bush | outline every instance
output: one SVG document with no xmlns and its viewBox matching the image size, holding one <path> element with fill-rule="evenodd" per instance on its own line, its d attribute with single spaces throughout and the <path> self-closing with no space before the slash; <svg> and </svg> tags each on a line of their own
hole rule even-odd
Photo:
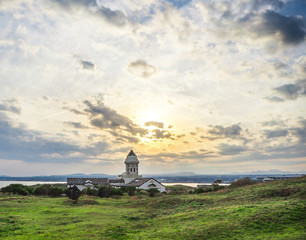
<svg viewBox="0 0 306 240">
<path fill-rule="evenodd" d="M 213 188 L 209 187 L 210 188 L 197 188 L 192 191 L 191 191 L 188 193 L 195 194 L 199 194 L 213 191 Z"/>
<path fill-rule="evenodd" d="M 24 195 L 25 196 L 33 193 L 33 188 L 20 184 L 10 184 L 10 185 L 3 188 L 1 188 L 1 192 L 5 193 L 9 193 L 9 194 L 13 193 L 14 194 Z"/>
<path fill-rule="evenodd" d="M 217 185 L 213 185 L 213 191 L 217 191 L 225 188 L 224 186 Z"/>
<path fill-rule="evenodd" d="M 35 188 L 34 193 L 34 195 L 49 195 L 50 189 L 51 189 L 51 185 L 47 184 L 42 184 L 44 185 L 41 185 Z"/>
<path fill-rule="evenodd" d="M 128 193 L 129 196 L 134 196 L 135 195 L 136 187 L 134 186 L 123 186 L 122 188 L 121 186 L 121 191 L 127 193 Z"/>
<path fill-rule="evenodd" d="M 101 198 L 105 197 L 109 197 L 117 195 L 118 196 L 123 196 L 123 190 L 115 188 L 108 186 L 103 186 L 99 188 L 99 190 L 98 194 Z"/>
<path fill-rule="evenodd" d="M 149 197 L 155 197 L 156 193 L 159 193 L 159 190 L 154 188 L 150 188 L 152 189 L 147 190 L 149 194 Z"/>
<path fill-rule="evenodd" d="M 51 187 L 48 195 L 52 197 L 58 197 L 62 194 L 66 192 L 63 190 L 63 189 L 55 187 Z"/>
<path fill-rule="evenodd" d="M 68 197 L 76 202 L 77 202 L 78 198 L 81 196 L 81 192 L 76 186 L 72 186 L 74 187 L 71 187 L 66 190 L 66 194 Z"/>
<path fill-rule="evenodd" d="M 90 196 L 98 196 L 99 194 L 99 193 L 98 189 L 92 188 L 86 188 L 82 190 L 82 193 Z"/>
<path fill-rule="evenodd" d="M 240 187 L 249 185 L 256 184 L 257 182 L 250 179 L 251 178 L 245 177 L 247 178 L 240 179 L 235 181 L 230 184 L 230 187 Z"/>
</svg>

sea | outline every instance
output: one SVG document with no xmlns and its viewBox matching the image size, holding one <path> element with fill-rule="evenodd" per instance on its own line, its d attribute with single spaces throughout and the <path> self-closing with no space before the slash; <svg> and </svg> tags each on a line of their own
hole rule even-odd
<svg viewBox="0 0 306 240">
<path fill-rule="evenodd" d="M 0 188 L 5 187 L 11 184 L 21 184 L 29 186 L 40 184 L 66 184 L 66 182 L 59 182 L 41 181 L 0 181 Z M 199 185 L 211 185 L 211 183 L 161 183 L 165 186 L 181 185 L 185 186 L 196 187 Z M 229 185 L 227 184 L 220 184 L 223 185 Z"/>
<path fill-rule="evenodd" d="M 0 181 L 0 188 L 5 187 L 11 184 L 21 184 L 29 186 L 40 184 L 66 184 L 66 182 L 53 182 L 37 181 Z"/>
</svg>

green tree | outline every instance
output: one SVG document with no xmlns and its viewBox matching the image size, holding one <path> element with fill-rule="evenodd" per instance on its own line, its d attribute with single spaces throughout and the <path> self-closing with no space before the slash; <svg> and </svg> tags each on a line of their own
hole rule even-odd
<svg viewBox="0 0 306 240">
<path fill-rule="evenodd" d="M 10 184 L 10 185 L 3 188 L 1 188 L 1 192 L 5 193 L 14 194 L 24 195 L 29 195 L 33 193 L 33 188 L 30 187 L 25 185 L 19 184 Z"/>
<path fill-rule="evenodd" d="M 81 195 L 81 191 L 74 185 L 75 186 L 71 187 L 66 190 L 66 194 L 68 197 L 76 202 L 77 202 L 78 199 Z"/>
</svg>

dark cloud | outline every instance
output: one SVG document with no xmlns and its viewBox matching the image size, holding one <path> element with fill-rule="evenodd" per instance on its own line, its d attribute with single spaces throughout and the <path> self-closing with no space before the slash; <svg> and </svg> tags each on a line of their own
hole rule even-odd
<svg viewBox="0 0 306 240">
<path fill-rule="evenodd" d="M 284 99 L 281 98 L 276 96 L 271 96 L 273 97 L 265 97 L 263 98 L 271 102 L 284 102 Z"/>
<path fill-rule="evenodd" d="M 145 61 L 140 59 L 140 60 L 135 61 L 130 63 L 128 66 L 128 71 L 134 75 L 145 78 L 151 77 L 153 75 L 157 72 L 156 68 L 154 66 L 150 65 Z"/>
<path fill-rule="evenodd" d="M 299 121 L 300 125 L 300 127 L 294 128 L 293 131 L 294 135 L 298 137 L 301 143 L 306 143 L 306 119 L 303 119 Z M 306 150 L 306 145 L 305 148 Z"/>
<path fill-rule="evenodd" d="M 284 122 L 280 120 L 269 120 L 271 121 L 267 121 L 261 122 L 262 127 L 263 126 L 283 126 L 284 124 Z"/>
<path fill-rule="evenodd" d="M 197 160 L 203 162 L 205 158 L 206 159 L 212 157 L 216 157 L 216 155 L 213 155 L 212 152 L 200 153 L 199 153 L 196 151 L 190 151 L 186 152 L 175 153 L 169 152 L 162 152 L 154 154 L 142 154 L 139 156 L 143 159 L 150 160 L 165 162 L 166 162 L 167 159 L 174 159 L 178 162 L 182 162 L 184 160 L 188 159 L 192 159 Z"/>
<path fill-rule="evenodd" d="M 5 111 L 14 113 L 19 114 L 21 113 L 21 109 L 19 105 L 18 106 L 18 101 L 14 99 L 9 99 L 7 100 L 2 100 L 0 103 L 0 111 Z"/>
<path fill-rule="evenodd" d="M 274 63 L 274 68 L 277 70 L 284 69 L 288 67 L 285 63 L 281 62 L 278 62 Z"/>
<path fill-rule="evenodd" d="M 100 17 L 107 22 L 117 26 L 124 26 L 127 22 L 127 18 L 125 14 L 121 11 L 117 10 L 112 10 L 101 5 L 95 0 L 51 0 L 51 3 L 55 3 L 64 10 L 73 12 L 78 9 L 83 9 L 87 11 L 96 16 Z"/>
<path fill-rule="evenodd" d="M 227 127 L 225 127 L 218 125 L 214 126 L 210 126 L 212 129 L 207 132 L 215 137 L 220 138 L 236 138 L 241 136 L 241 134 L 242 128 L 237 124 L 232 125 Z"/>
<path fill-rule="evenodd" d="M 123 130 L 135 136 L 138 134 L 143 137 L 146 133 L 147 135 L 148 130 L 141 127 L 135 124 L 128 118 L 124 116 L 119 114 L 114 110 L 104 105 L 104 104 L 101 100 L 97 100 L 96 104 L 91 102 L 87 100 L 83 102 L 86 106 L 84 110 L 85 113 L 90 117 L 92 125 L 100 129 Z"/>
<path fill-rule="evenodd" d="M 74 128 L 80 129 L 89 128 L 85 126 L 80 122 L 77 122 L 69 121 L 68 122 L 64 122 L 65 124 Z"/>
<path fill-rule="evenodd" d="M 282 1 L 278 0 L 252 0 L 254 1 L 249 1 L 249 4 L 251 4 L 251 7 L 252 11 L 259 11 L 262 7 L 269 6 L 273 9 L 276 10 L 281 10 L 285 5 L 286 4 Z"/>
<path fill-rule="evenodd" d="M 81 60 L 80 62 L 83 68 L 83 69 L 88 70 L 94 70 L 95 68 L 95 64 L 89 61 Z"/>
<path fill-rule="evenodd" d="M 116 138 L 116 142 L 124 143 L 126 142 L 133 143 L 137 143 L 139 142 L 139 138 L 132 136 L 127 136 L 123 134 L 115 132 L 116 131 L 110 131 L 110 134 L 114 136 Z"/>
<path fill-rule="evenodd" d="M 276 12 L 269 10 L 263 14 L 263 24 L 261 29 L 259 30 L 262 34 L 267 35 L 275 35 L 273 34 L 278 33 L 280 34 L 282 38 L 282 42 L 286 44 L 291 44 L 295 45 L 300 43 L 304 41 L 305 37 L 306 34 L 304 29 L 305 25 L 303 19 L 300 19 L 289 16 L 284 16 Z"/>
<path fill-rule="evenodd" d="M 148 121 L 150 122 L 147 122 L 143 125 L 148 126 L 154 126 L 158 128 L 162 128 L 160 129 L 164 128 L 164 123 L 160 122 L 152 121 Z"/>
<path fill-rule="evenodd" d="M 63 135 L 60 139 L 52 139 L 44 137 L 40 132 L 27 129 L 26 127 L 21 125 L 17 126 L 12 124 L 11 120 L 6 115 L 0 114 L 0 154 L 2 159 L 17 159 L 30 162 L 69 162 L 82 161 L 83 157 L 74 155 L 76 153 L 88 156 L 94 156 L 107 150 L 108 146 L 107 143 L 96 143 L 87 147 L 83 147 L 69 142 L 69 139 L 63 139 Z"/>
<path fill-rule="evenodd" d="M 223 143 L 219 145 L 219 154 L 222 155 L 236 155 L 247 150 L 244 146 L 232 145 L 227 144 Z"/>
<path fill-rule="evenodd" d="M 171 138 L 172 134 L 167 130 L 154 129 L 152 132 L 154 133 L 153 138 L 162 139 L 173 139 Z"/>
<path fill-rule="evenodd" d="M 287 129 L 280 129 L 276 130 L 265 130 L 265 134 L 266 138 L 276 138 L 283 137 L 287 136 L 289 132 L 288 131 Z"/>
<path fill-rule="evenodd" d="M 294 100 L 296 99 L 300 96 L 305 96 L 306 94 L 306 79 L 302 79 L 304 80 L 299 80 L 294 84 L 286 84 L 276 88 L 274 88 L 274 90 L 286 99 L 290 100 Z"/>
</svg>

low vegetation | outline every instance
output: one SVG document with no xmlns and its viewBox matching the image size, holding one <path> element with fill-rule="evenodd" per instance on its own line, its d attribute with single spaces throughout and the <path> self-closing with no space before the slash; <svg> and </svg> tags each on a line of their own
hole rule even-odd
<svg viewBox="0 0 306 240">
<path fill-rule="evenodd" d="M 249 182 L 245 180 L 241 183 L 220 189 L 211 188 L 211 191 L 200 193 L 192 191 L 187 187 L 169 187 L 171 191 L 167 194 L 154 193 L 154 197 L 150 197 L 150 193 L 143 191 L 135 191 L 130 195 L 128 190 L 124 190 L 122 194 L 115 194 L 104 198 L 99 197 L 99 191 L 92 194 L 84 191 L 77 203 L 65 197 L 48 197 L 51 193 L 34 196 L 17 192 L 22 195 L 4 193 L 0 194 L 0 239 L 152 239 L 287 239 L 306 239 L 305 227 L 306 213 L 305 203 L 306 193 L 305 189 L 306 177 L 296 178 L 296 179 L 259 183 Z"/>
</svg>

